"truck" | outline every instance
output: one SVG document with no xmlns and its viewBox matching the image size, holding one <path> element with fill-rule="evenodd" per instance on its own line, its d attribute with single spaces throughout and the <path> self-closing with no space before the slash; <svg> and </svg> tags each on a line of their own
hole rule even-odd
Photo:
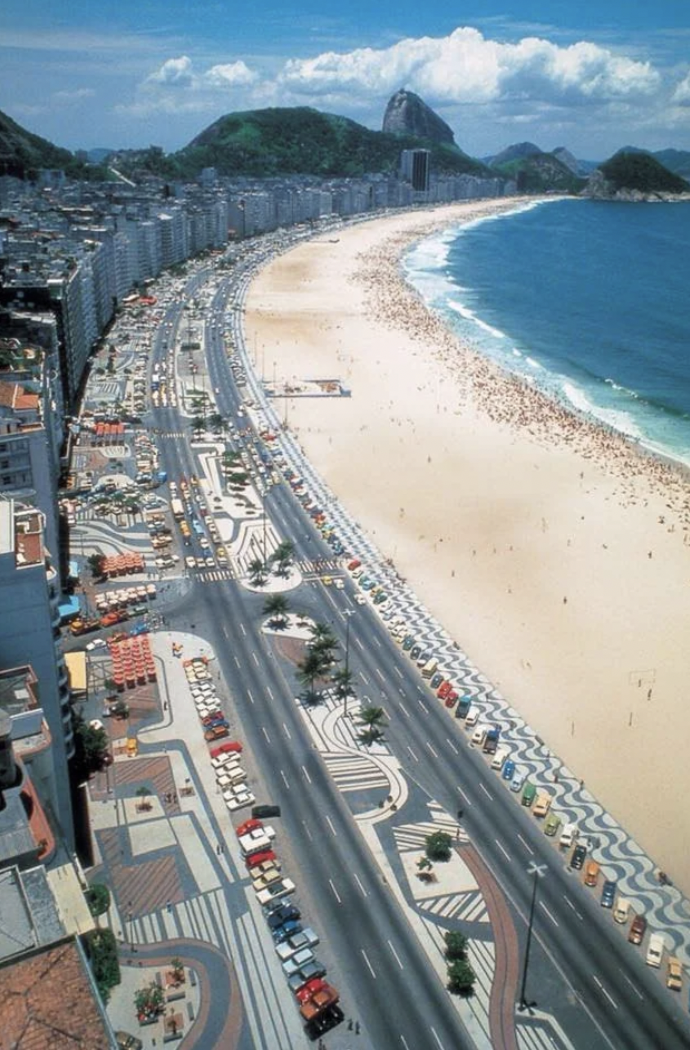
<svg viewBox="0 0 690 1050">
<path fill-rule="evenodd" d="M 500 728 L 497 726 L 493 726 L 489 728 L 484 741 L 483 748 L 484 753 L 492 755 L 496 753 L 500 736 Z"/>
<path fill-rule="evenodd" d="M 184 517 L 184 508 L 182 500 L 178 497 L 172 497 L 170 503 L 171 511 L 175 520 L 180 522 Z"/>
<path fill-rule="evenodd" d="M 435 673 L 438 667 L 438 661 L 434 658 L 430 658 L 425 664 L 422 669 L 422 677 L 426 679 L 430 679 Z"/>
<path fill-rule="evenodd" d="M 320 986 L 312 994 L 309 999 L 303 1001 L 300 1007 L 300 1014 L 304 1021 L 308 1023 L 314 1020 L 327 1009 L 339 1002 L 339 992 L 334 986 L 320 979 Z"/>
</svg>

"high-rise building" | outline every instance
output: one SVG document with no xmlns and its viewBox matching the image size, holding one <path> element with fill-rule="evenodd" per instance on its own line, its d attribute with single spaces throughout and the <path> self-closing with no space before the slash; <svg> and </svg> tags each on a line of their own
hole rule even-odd
<svg viewBox="0 0 690 1050">
<path fill-rule="evenodd" d="M 413 190 L 420 192 L 428 192 L 430 180 L 430 151 L 425 149 L 402 150 L 400 164 L 401 177 L 412 185 Z"/>
</svg>

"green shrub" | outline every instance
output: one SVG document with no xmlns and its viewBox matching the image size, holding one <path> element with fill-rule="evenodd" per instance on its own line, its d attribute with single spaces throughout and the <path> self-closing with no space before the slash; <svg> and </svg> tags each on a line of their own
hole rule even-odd
<svg viewBox="0 0 690 1050">
<path fill-rule="evenodd" d="M 98 916 L 107 912 L 110 906 L 110 892 L 107 886 L 102 884 L 93 884 L 86 893 L 86 897 L 92 916 Z"/>
<path fill-rule="evenodd" d="M 476 976 L 471 966 L 467 960 L 461 959 L 457 959 L 448 965 L 448 988 L 452 993 L 467 996 L 472 994 Z"/>
<path fill-rule="evenodd" d="M 88 936 L 86 941 L 87 949 L 90 958 L 92 971 L 101 999 L 107 1005 L 111 989 L 120 983 L 120 969 L 117 951 L 117 943 L 114 935 L 110 929 L 96 930 Z"/>
<path fill-rule="evenodd" d="M 425 845 L 426 856 L 433 861 L 449 861 L 451 854 L 451 848 L 452 840 L 450 835 L 444 832 L 439 831 L 426 836 Z"/>
<path fill-rule="evenodd" d="M 460 960 L 466 958 L 468 940 L 466 936 L 458 931 L 449 931 L 444 934 L 445 946 L 445 955 L 448 960 Z"/>
</svg>

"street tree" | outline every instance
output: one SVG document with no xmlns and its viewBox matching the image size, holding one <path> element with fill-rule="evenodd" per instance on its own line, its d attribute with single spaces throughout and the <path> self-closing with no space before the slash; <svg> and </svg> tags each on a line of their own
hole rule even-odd
<svg viewBox="0 0 690 1050">
<path fill-rule="evenodd" d="M 286 626 L 289 609 L 289 603 L 287 598 L 282 594 L 271 594 L 266 597 L 263 608 L 263 614 L 270 617 L 269 623 L 276 628 L 282 629 Z"/>
<path fill-rule="evenodd" d="M 342 701 L 355 695 L 353 686 L 354 678 L 352 671 L 345 667 L 338 667 L 332 675 L 332 679 L 334 686 L 337 699 Z"/>
<path fill-rule="evenodd" d="M 473 986 L 476 980 L 476 976 L 472 967 L 466 959 L 456 959 L 448 965 L 448 989 L 453 993 L 468 997 L 473 994 Z"/>
<path fill-rule="evenodd" d="M 468 940 L 464 934 L 457 930 L 445 931 L 444 937 L 445 945 L 445 955 L 448 960 L 451 961 L 465 958 L 467 954 Z"/>
<path fill-rule="evenodd" d="M 385 720 L 385 713 L 383 708 L 374 706 L 365 706 L 360 709 L 358 716 L 360 730 L 358 734 L 358 739 L 367 746 L 382 741 L 384 737 Z"/>
<path fill-rule="evenodd" d="M 427 836 L 425 840 L 425 850 L 427 857 L 433 861 L 448 861 L 451 856 L 451 848 L 452 840 L 450 835 L 446 832 L 438 831 Z"/>
<path fill-rule="evenodd" d="M 310 648 L 301 662 L 297 664 L 297 675 L 300 682 L 307 687 L 302 696 L 308 704 L 318 704 L 322 698 L 321 691 L 316 689 L 316 682 L 325 676 L 330 665 L 325 663 L 322 655 Z"/>
<path fill-rule="evenodd" d="M 275 567 L 275 571 L 276 575 L 283 577 L 288 575 L 289 570 L 293 562 L 295 550 L 295 545 L 291 540 L 287 539 L 280 542 L 275 549 L 272 556 L 272 561 Z"/>
<path fill-rule="evenodd" d="M 252 586 L 263 587 L 266 582 L 266 573 L 264 563 L 262 560 L 257 558 L 250 562 L 247 570 L 248 572 L 249 580 Z"/>
</svg>

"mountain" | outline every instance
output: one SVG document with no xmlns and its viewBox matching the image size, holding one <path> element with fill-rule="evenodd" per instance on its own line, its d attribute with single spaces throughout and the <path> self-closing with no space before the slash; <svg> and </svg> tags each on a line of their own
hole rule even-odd
<svg viewBox="0 0 690 1050">
<path fill-rule="evenodd" d="M 438 144 L 455 145 L 454 133 L 447 123 L 440 117 L 415 93 L 405 90 L 399 90 L 390 99 L 385 110 L 382 129 L 384 133 L 389 134 L 410 136 Z"/>
<path fill-rule="evenodd" d="M 659 151 L 656 151 L 653 155 L 657 160 L 669 170 L 685 179 L 690 180 L 690 151 L 683 151 L 670 148 Z"/>
<path fill-rule="evenodd" d="M 86 151 L 88 160 L 91 163 L 99 164 L 105 161 L 108 157 L 117 152 L 116 150 L 107 148 L 93 148 Z"/>
<path fill-rule="evenodd" d="M 541 149 L 533 143 L 526 142 L 509 146 L 492 158 L 490 162 L 491 166 L 499 168 L 503 165 L 512 163 L 526 158 L 533 155 L 542 153 Z"/>
<path fill-rule="evenodd" d="M 571 163 L 578 164 L 574 157 L 562 148 L 558 151 L 566 155 L 570 162 L 567 164 L 554 153 L 545 153 L 532 143 L 525 142 L 508 147 L 491 160 L 491 167 L 506 178 L 515 179 L 519 192 L 536 193 L 554 192 L 567 193 L 580 193 L 585 182 L 572 170 Z"/>
<path fill-rule="evenodd" d="M 662 165 L 655 157 L 644 151 L 626 149 L 616 153 L 593 173 L 584 191 L 586 195 L 602 199 L 635 200 L 658 199 L 668 195 L 676 195 L 690 192 L 690 184 L 682 178 Z"/>
<path fill-rule="evenodd" d="M 289 108 L 274 108 L 232 113 L 220 118 L 193 139 L 184 149 L 166 158 L 158 158 L 159 173 L 172 177 L 194 178 L 204 167 L 214 167 L 223 175 L 260 177 L 299 174 L 332 177 L 358 176 L 367 173 L 392 173 L 398 170 L 401 149 L 430 148 L 432 167 L 438 172 L 488 174 L 486 168 L 450 143 L 436 143 L 410 136 L 373 131 L 345 117 L 323 113 L 309 107 Z"/>
<path fill-rule="evenodd" d="M 48 141 L 29 132 L 0 110 L 0 174 L 8 174 L 20 178 L 29 177 L 39 169 L 44 168 L 68 169 L 75 164 L 75 158 L 70 151 L 57 147 Z"/>
</svg>

